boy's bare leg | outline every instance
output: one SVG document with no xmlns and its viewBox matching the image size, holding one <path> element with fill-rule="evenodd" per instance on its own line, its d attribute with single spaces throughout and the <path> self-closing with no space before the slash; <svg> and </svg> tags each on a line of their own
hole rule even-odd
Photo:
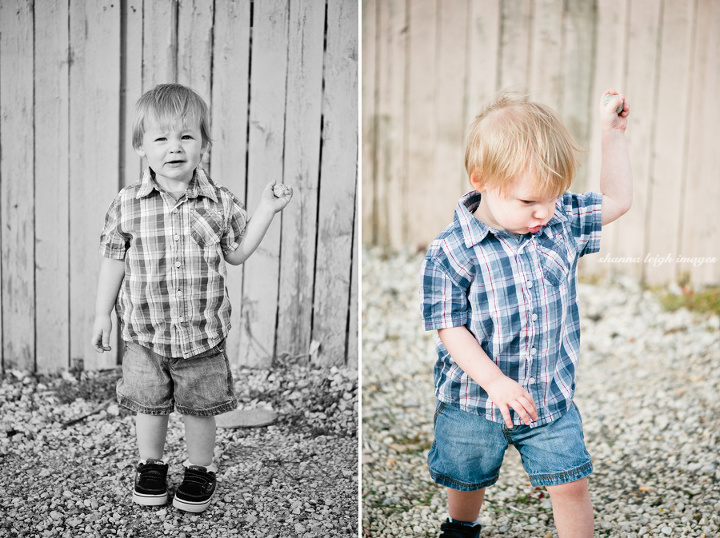
<svg viewBox="0 0 720 538">
<path fill-rule="evenodd" d="M 458 521 L 472 522 L 477 519 L 484 499 L 485 488 L 478 490 L 469 492 L 456 490 L 451 488 L 447 488 L 448 504 L 448 511 L 451 518 Z"/>
<path fill-rule="evenodd" d="M 214 416 L 207 417 L 203 416 L 198 416 L 184 415 L 185 433 L 188 456 L 190 463 L 194 465 L 209 466 L 213 460 L 216 437 L 216 425 Z"/>
<path fill-rule="evenodd" d="M 560 538 L 592 538 L 594 530 L 594 521 L 592 505 L 588 489 L 587 478 L 557 486 L 548 486 L 547 489 L 551 497 L 555 523 Z"/>
<path fill-rule="evenodd" d="M 136 434 L 140 459 L 144 460 L 151 459 L 162 459 L 164 451 L 169 415 L 151 415 L 139 413 L 136 416 Z"/>
</svg>

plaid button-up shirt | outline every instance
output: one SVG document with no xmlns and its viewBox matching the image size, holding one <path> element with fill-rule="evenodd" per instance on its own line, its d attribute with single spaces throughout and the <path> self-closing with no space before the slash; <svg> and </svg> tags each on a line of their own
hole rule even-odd
<svg viewBox="0 0 720 538">
<path fill-rule="evenodd" d="M 580 256 L 599 251 L 602 195 L 595 193 L 580 195 L 566 193 L 558 199 L 553 217 L 538 233 L 517 237 L 505 231 L 493 230 L 473 216 L 482 196 L 474 191 L 460 198 L 453 222 L 431 244 L 422 266 L 422 314 L 426 331 L 466 325 L 486 353 L 506 375 L 520 384 L 531 394 L 536 404 L 539 416 L 533 427 L 548 423 L 558 418 L 570 408 L 574 392 L 579 355 L 580 329 L 576 292 L 577 280 L 577 264 Z M 489 399 L 485 390 L 460 369 L 438 337 L 436 348 L 438 357 L 433 371 L 437 399 L 497 422 L 504 422 L 499 409 Z M 521 417 L 511 409 L 513 424 L 522 425 Z"/>
<path fill-rule="evenodd" d="M 123 339 L 141 344 L 164 356 L 189 358 L 213 348 L 225 338 L 230 327 L 230 305 L 226 290 L 226 268 L 223 253 L 237 249 L 245 231 L 247 216 L 240 201 L 227 188 L 215 185 L 202 169 L 198 167 L 186 193 L 177 200 L 161 189 L 148 168 L 139 182 L 121 190 L 108 209 L 101 237 L 100 253 L 104 256 L 125 261 L 125 273 L 116 304 Z"/>
</svg>

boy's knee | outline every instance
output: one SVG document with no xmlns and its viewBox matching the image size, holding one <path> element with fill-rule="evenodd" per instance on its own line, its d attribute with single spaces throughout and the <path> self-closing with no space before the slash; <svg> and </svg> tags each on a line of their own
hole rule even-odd
<svg viewBox="0 0 720 538">
<path fill-rule="evenodd" d="M 582 479 L 564 484 L 553 486 L 547 486 L 547 489 L 551 497 L 575 498 L 576 499 L 589 495 L 587 478 L 582 478 Z"/>
</svg>

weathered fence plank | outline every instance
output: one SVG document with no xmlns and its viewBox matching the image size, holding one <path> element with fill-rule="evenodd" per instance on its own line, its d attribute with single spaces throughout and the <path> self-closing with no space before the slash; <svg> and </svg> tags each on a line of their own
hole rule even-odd
<svg viewBox="0 0 720 538">
<path fill-rule="evenodd" d="M 532 90 L 533 96 L 539 101 L 559 111 L 561 106 L 563 95 L 563 84 L 565 80 L 563 75 L 564 55 L 572 51 L 572 47 L 565 43 L 564 18 L 564 7 L 566 3 L 562 0 L 541 0 L 534 3 L 534 12 L 531 21 L 532 32 L 530 49 L 533 60 L 530 65 L 529 86 Z"/>
<path fill-rule="evenodd" d="M 0 48 L 4 53 L 0 62 L 0 116 L 3 122 L 0 139 L 3 150 L 0 156 L 0 195 L 2 199 L 0 218 L 2 265 L 2 319 L 3 353 L 6 368 L 33 369 L 35 360 L 35 299 L 34 276 L 35 251 L 34 230 L 34 193 L 33 166 L 34 162 L 33 53 L 34 31 L 31 1 L 13 0 L 0 4 Z"/>
<path fill-rule="evenodd" d="M 699 0 L 696 22 L 690 102 L 689 112 L 692 127 L 689 131 L 686 165 L 681 247 L 680 255 L 686 258 L 696 258 L 695 262 L 680 262 L 678 269 L 681 278 L 689 278 L 691 282 L 720 282 L 720 226 L 718 222 L 718 210 L 720 206 L 720 182 L 717 177 L 720 166 L 720 153 L 717 141 L 717 127 L 720 122 L 720 108 L 718 101 L 720 82 L 720 22 L 720 5 L 714 0 Z M 700 259 L 715 259 L 700 264 Z"/>
<path fill-rule="evenodd" d="M 435 155 L 432 172 L 435 181 L 443 186 L 425 194 L 436 205 L 428 216 L 441 214 L 446 223 L 451 219 L 457 199 L 457 193 L 469 190 L 463 163 L 463 144 L 466 126 L 462 124 L 466 114 L 465 96 L 467 56 L 467 1 L 454 3 L 456 9 L 447 9 L 442 1 L 438 3 L 438 35 L 437 40 L 439 47 L 436 56 L 437 81 L 435 104 Z M 436 228 L 435 235 L 441 230 Z"/>
<path fill-rule="evenodd" d="M 121 90 L 120 94 L 122 133 L 119 151 L 120 155 L 120 187 L 124 187 L 134 183 L 141 177 L 142 162 L 132 146 L 132 129 L 135 103 L 143 93 L 143 0 L 130 0 L 122 4 L 122 36 Z"/>
<path fill-rule="evenodd" d="M 467 100 L 468 104 L 465 122 L 465 128 L 469 125 L 485 104 L 494 96 L 498 89 L 499 50 L 500 42 L 501 0 L 471 0 L 469 7 L 469 13 L 467 77 Z M 427 73 L 426 77 L 431 77 L 433 73 Z"/>
<path fill-rule="evenodd" d="M 388 242 L 395 243 L 407 232 L 405 228 L 407 220 L 407 166 L 404 139 L 407 119 L 405 101 L 406 91 L 405 72 L 407 40 L 406 24 L 407 20 L 405 0 L 388 0 L 381 3 L 379 17 L 388 24 L 387 40 L 380 51 L 383 68 L 380 75 L 386 82 L 379 96 L 379 105 L 380 120 L 378 127 L 379 139 L 382 143 L 382 158 L 378 158 L 378 169 L 384 176 L 383 184 L 385 189 L 382 213 Z"/>
<path fill-rule="evenodd" d="M 532 5 L 531 0 L 503 0 L 501 12 L 501 30 L 500 67 L 499 84 L 500 88 L 523 92 L 528 92 L 528 80 L 530 61 L 530 26 Z"/>
<path fill-rule="evenodd" d="M 212 176 L 214 180 L 228 188 L 242 201 L 246 201 L 246 171 L 249 85 L 250 63 L 250 0 L 240 0 L 232 2 L 218 2 L 216 6 L 216 21 L 214 29 L 212 119 L 213 144 L 211 148 Z M 232 307 L 231 323 L 232 327 L 226 342 L 227 353 L 234 363 L 238 358 L 240 349 L 240 334 L 243 288 L 243 267 L 228 267 L 228 293 Z"/>
<path fill-rule="evenodd" d="M 405 174 L 403 163 L 404 99 L 405 95 L 404 72 L 404 56 L 406 36 L 403 30 L 405 23 L 405 0 L 388 0 L 379 3 L 378 21 L 381 26 L 382 37 L 378 43 L 377 57 L 378 79 L 382 81 L 377 101 L 377 122 L 375 126 L 375 132 L 378 142 L 376 160 L 378 179 L 378 207 L 377 216 L 379 228 L 384 233 L 381 241 L 386 243 L 397 239 L 402 225 L 398 219 L 398 214 L 402 218 L 405 213 L 398 208 L 405 202 L 397 197 L 402 190 Z"/>
<path fill-rule="evenodd" d="M 251 212 L 257 206 L 261 191 L 269 180 L 283 178 L 283 150 L 287 73 L 288 25 L 287 0 L 269 0 L 254 4 L 252 44 L 252 56 L 247 197 L 248 207 Z M 247 365 L 258 365 L 274 355 L 274 348 L 279 282 L 280 218 L 275 218 L 258 249 L 244 265 L 244 284 L 241 329 L 240 362 Z"/>
<path fill-rule="evenodd" d="M 664 0 L 659 51 L 660 57 L 657 90 L 658 90 L 651 164 L 649 202 L 645 225 L 647 240 L 646 252 L 659 261 L 643 264 L 645 281 L 651 284 L 659 284 L 676 279 L 676 258 L 669 254 L 680 250 L 680 230 L 668 224 L 682 222 L 681 207 L 683 186 L 684 148 L 689 124 L 686 113 L 670 113 L 688 110 L 691 75 L 691 66 L 687 59 L 691 56 L 694 3 L 680 0 Z M 649 232 L 665 228 L 667 233 L 659 234 Z M 667 148 L 677 148 L 670 152 Z"/>
<path fill-rule="evenodd" d="M 35 243 L 36 247 L 35 266 L 36 322 L 38 332 L 36 340 L 36 368 L 41 371 L 52 371 L 67 367 L 70 331 L 68 315 L 69 309 L 69 243 L 68 222 L 69 218 L 68 195 L 68 117 L 69 99 L 68 76 L 69 67 L 68 24 L 56 24 L 55 21 L 66 21 L 68 17 L 68 2 L 53 0 L 35 3 L 35 60 L 34 77 L 35 97 L 34 140 L 35 148 L 40 148 L 40 153 L 35 159 Z"/>
<path fill-rule="evenodd" d="M 618 256 L 628 258 L 641 257 L 645 249 L 645 226 L 650 190 L 649 178 L 653 132 L 652 126 L 656 112 L 656 101 L 655 86 L 647 83 L 656 80 L 657 44 L 659 26 L 660 4 L 654 0 L 635 0 L 630 2 L 628 51 L 627 55 L 625 93 L 631 101 L 632 111 L 632 128 L 628 128 L 626 135 L 629 151 L 632 156 L 634 194 L 633 205 L 629 212 L 614 224 L 615 231 L 622 240 L 616 242 L 613 253 Z M 624 269 L 628 274 L 638 279 L 642 277 L 643 263 L 626 263 Z"/>
<path fill-rule="evenodd" d="M 148 91 L 158 84 L 172 82 L 177 80 L 178 66 L 178 38 L 177 34 L 178 22 L 178 0 L 146 0 L 143 5 L 143 92 Z"/>
<path fill-rule="evenodd" d="M 375 222 L 376 210 L 374 206 L 376 199 L 374 187 L 376 179 L 375 157 L 376 153 L 376 119 L 375 104 L 377 52 L 376 39 L 378 0 L 363 0 L 362 49 L 362 113 L 362 184 L 362 234 L 374 243 L 378 242 L 377 233 L 379 229 Z"/>
<path fill-rule="evenodd" d="M 596 46 L 594 60 L 593 87 L 590 105 L 590 127 L 589 146 L 591 150 L 588 161 L 588 171 L 587 190 L 599 192 L 599 182 L 601 158 L 600 146 L 601 142 L 601 132 L 599 110 L 599 98 L 603 91 L 613 88 L 624 93 L 625 85 L 625 62 L 627 43 L 626 21 L 627 17 L 627 0 L 598 0 L 597 9 L 596 40 L 603 46 Z M 601 255 L 587 256 L 581 260 L 584 273 L 598 273 L 605 269 L 599 260 L 605 254 L 614 252 L 617 224 L 612 224 L 608 227 L 603 229 L 601 241 Z M 581 192 L 574 185 L 570 188 L 576 192 Z"/>
<path fill-rule="evenodd" d="M 404 137 L 406 159 L 407 187 L 401 196 L 409 201 L 408 208 L 414 208 L 404 219 L 410 229 L 424 228 L 428 219 L 417 217 L 442 210 L 447 212 L 447 208 L 439 208 L 435 196 L 428 196 L 428 189 L 436 184 L 435 165 L 436 102 L 437 92 L 435 85 L 436 54 L 438 37 L 437 24 L 437 16 L 438 4 L 437 0 L 419 0 L 408 4 L 408 50 L 413 52 L 407 56 L 407 69 L 396 67 L 397 72 L 407 73 L 405 110 L 409 112 L 405 121 L 408 135 Z M 410 136 L 410 133 L 423 133 L 424 136 Z M 427 230 L 428 235 L 433 230 Z"/>
<path fill-rule="evenodd" d="M 308 354 L 310 349 L 313 311 L 312 307 L 317 229 L 322 98 L 325 4 L 312 0 L 290 2 L 289 23 L 287 98 L 285 126 L 283 182 L 294 189 L 293 200 L 282 213 L 282 236 L 280 262 L 280 289 L 276 343 L 276 353 L 300 356 Z"/>
<path fill-rule="evenodd" d="M 70 314 L 71 326 L 70 353 L 71 359 L 82 359 L 86 368 L 94 369 L 116 365 L 117 347 L 110 353 L 97 354 L 90 344 L 95 308 L 95 294 L 100 258 L 98 251 L 99 237 L 107 207 L 119 190 L 119 149 L 120 25 L 120 4 L 112 0 L 89 2 L 76 0 L 70 3 L 70 40 L 72 63 L 70 67 L 70 234 Z M 116 326 L 112 331 L 117 334 Z"/>
<path fill-rule="evenodd" d="M 329 2 L 327 6 L 327 45 L 325 67 L 325 91 L 323 97 L 323 157 L 321 165 L 321 185 L 319 205 L 319 221 L 313 339 L 321 343 L 319 362 L 326 364 L 339 364 L 347 354 L 348 331 L 357 331 L 357 327 L 348 327 L 348 310 L 350 303 L 350 284 L 352 276 L 352 243 L 356 200 L 355 196 L 357 176 L 358 136 L 357 126 L 352 123 L 357 118 L 358 64 L 357 31 L 358 7 L 355 2 Z"/>
<path fill-rule="evenodd" d="M 177 81 L 194 89 L 206 102 L 211 108 L 211 78 L 213 35 L 213 3 L 201 0 L 179 0 L 178 13 L 178 41 L 177 60 L 178 66 Z"/>
<path fill-rule="evenodd" d="M 593 18 L 593 5 L 589 2 L 567 2 L 563 22 L 563 41 L 561 65 L 563 71 L 560 103 L 557 109 L 569 131 L 580 144 L 585 146 L 589 136 L 589 119 L 593 104 L 597 103 L 599 97 L 591 95 L 593 65 L 587 60 L 594 56 L 595 30 L 595 22 Z M 581 152 L 578 156 L 579 165 L 573 188 L 580 192 L 587 190 L 587 169 L 588 155 Z M 543 57 L 543 50 L 535 52 Z"/>
</svg>

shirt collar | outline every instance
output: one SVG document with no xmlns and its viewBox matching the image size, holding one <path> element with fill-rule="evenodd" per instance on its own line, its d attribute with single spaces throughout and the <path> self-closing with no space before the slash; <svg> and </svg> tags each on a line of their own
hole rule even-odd
<svg viewBox="0 0 720 538">
<path fill-rule="evenodd" d="M 457 205 L 455 212 L 455 219 L 460 225 L 464 241 L 466 247 L 470 248 L 484 240 L 489 233 L 494 230 L 486 224 L 475 218 L 473 214 L 479 205 L 481 198 L 481 193 L 474 191 L 470 191 L 461 197 Z M 559 208 L 559 200 L 555 208 L 554 214 L 548 222 L 538 233 L 540 235 L 544 234 L 551 238 L 553 237 L 552 229 L 553 225 L 561 223 L 568 219 Z"/>
<path fill-rule="evenodd" d="M 486 237 L 490 230 L 489 226 L 475 218 L 473 213 L 480 204 L 481 194 L 476 191 L 470 191 L 461 197 L 455 211 L 455 220 L 459 222 L 462 232 L 465 245 L 468 249 L 479 243 Z"/>
<path fill-rule="evenodd" d="M 218 201 L 216 192 L 210 179 L 202 168 L 199 165 L 196 169 L 187 191 L 188 198 L 195 198 L 201 196 L 212 199 L 216 204 Z M 150 195 L 155 190 L 161 191 L 155 180 L 155 175 L 151 168 L 147 167 L 144 172 L 141 181 L 141 186 L 137 193 L 136 198 L 139 199 Z"/>
</svg>

